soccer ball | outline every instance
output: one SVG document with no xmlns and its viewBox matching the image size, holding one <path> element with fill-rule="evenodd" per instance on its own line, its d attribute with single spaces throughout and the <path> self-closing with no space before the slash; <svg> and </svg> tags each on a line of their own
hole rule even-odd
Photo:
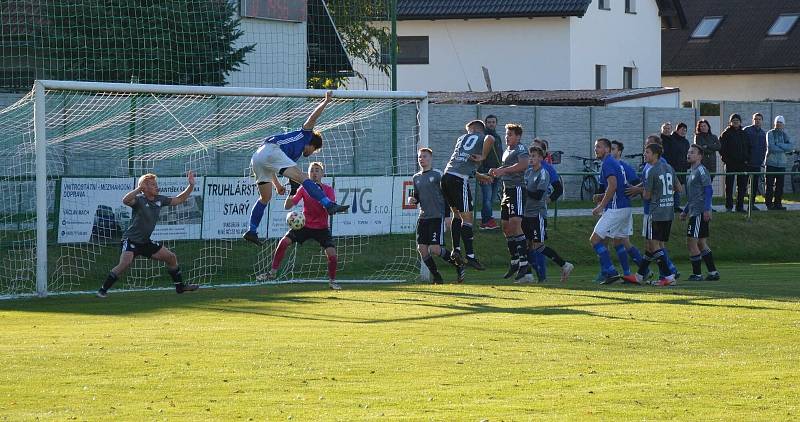
<svg viewBox="0 0 800 422">
<path fill-rule="evenodd" d="M 287 213 L 286 220 L 287 224 L 291 230 L 298 230 L 304 227 L 305 223 L 305 217 L 302 213 L 295 211 L 291 211 Z"/>
</svg>

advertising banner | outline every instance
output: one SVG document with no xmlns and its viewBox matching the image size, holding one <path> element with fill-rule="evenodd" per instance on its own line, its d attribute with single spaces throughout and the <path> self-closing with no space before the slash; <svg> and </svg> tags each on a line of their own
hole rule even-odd
<svg viewBox="0 0 800 422">
<path fill-rule="evenodd" d="M 158 222 L 151 236 L 153 241 L 174 240 L 193 240 L 200 239 L 201 233 L 201 225 L 204 207 L 203 202 L 203 188 L 204 178 L 199 176 L 196 179 L 195 189 L 185 202 L 176 206 L 162 207 Z M 186 177 L 158 177 L 159 194 L 170 197 L 174 197 L 180 194 L 187 187 L 188 182 Z"/>
<path fill-rule="evenodd" d="M 257 186 L 253 183 L 253 179 L 249 177 L 206 177 L 205 188 L 202 238 L 207 239 L 231 239 L 240 238 L 244 232 L 249 229 L 250 209 L 259 196 Z M 267 233 L 267 220 L 266 212 L 258 231 L 259 237 L 264 238 Z"/>
<path fill-rule="evenodd" d="M 65 178 L 61 181 L 59 214 L 58 219 L 58 243 L 84 243 L 92 241 L 107 240 L 120 236 L 130 222 L 131 214 L 131 208 L 121 203 L 124 195 L 134 189 L 135 178 L 127 177 L 125 178 Z"/>
</svg>

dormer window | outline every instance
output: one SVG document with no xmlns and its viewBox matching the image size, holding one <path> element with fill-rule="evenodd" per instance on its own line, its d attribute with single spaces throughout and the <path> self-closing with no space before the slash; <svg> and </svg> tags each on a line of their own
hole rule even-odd
<svg viewBox="0 0 800 422">
<path fill-rule="evenodd" d="M 778 16 L 778 17 L 769 30 L 767 36 L 784 36 L 788 34 L 792 29 L 800 16 L 800 14 L 783 14 Z"/>
<path fill-rule="evenodd" d="M 704 17 L 700 22 L 692 33 L 691 38 L 699 39 L 706 38 L 710 38 L 713 34 L 723 19 L 723 16 L 713 16 L 711 17 Z"/>
</svg>

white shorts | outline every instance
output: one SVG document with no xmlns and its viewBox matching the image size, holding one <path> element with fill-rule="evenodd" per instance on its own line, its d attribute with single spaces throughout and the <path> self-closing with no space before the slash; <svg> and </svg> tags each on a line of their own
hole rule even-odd
<svg viewBox="0 0 800 422">
<path fill-rule="evenodd" d="M 632 208 L 622 208 L 620 209 L 611 209 L 605 210 L 603 214 L 595 225 L 594 232 L 602 239 L 608 238 L 617 239 L 628 237 L 632 234 Z"/>
<path fill-rule="evenodd" d="M 643 214 L 642 235 L 645 239 L 647 239 L 648 233 L 648 226 L 650 218 L 649 214 Z"/>
<path fill-rule="evenodd" d="M 251 167 L 257 183 L 268 182 L 272 182 L 272 177 L 283 169 L 298 165 L 292 160 L 281 150 L 279 146 L 275 144 L 267 143 L 258 148 L 251 158 Z"/>
</svg>

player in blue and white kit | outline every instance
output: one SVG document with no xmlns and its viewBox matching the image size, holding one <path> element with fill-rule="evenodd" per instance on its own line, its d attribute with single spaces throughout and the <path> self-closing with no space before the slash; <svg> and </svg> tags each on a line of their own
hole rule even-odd
<svg viewBox="0 0 800 422">
<path fill-rule="evenodd" d="M 602 160 L 601 169 L 601 180 L 606 185 L 605 194 L 595 195 L 595 201 L 598 205 L 592 211 L 593 215 L 600 217 L 590 238 L 591 243 L 599 258 L 601 269 L 605 278 L 601 284 L 609 284 L 617 281 L 620 277 L 611 260 L 610 253 L 603 241 L 607 238 L 613 239 L 615 245 L 622 244 L 622 239 L 631 231 L 630 220 L 632 212 L 629 199 L 625 192 L 627 185 L 626 177 L 621 165 L 611 154 L 611 141 L 605 138 L 599 138 L 595 143 L 595 153 L 597 158 Z"/>
<path fill-rule="evenodd" d="M 292 195 L 301 184 L 311 197 L 321 203 L 330 215 L 347 211 L 349 206 L 339 205 L 329 199 L 318 185 L 308 178 L 307 174 L 300 169 L 296 162 L 301 156 L 307 157 L 322 148 L 322 135 L 313 131 L 315 123 L 332 99 L 332 91 L 327 91 L 323 100 L 312 112 L 303 125 L 301 130 L 271 136 L 265 139 L 262 145 L 256 150 L 251 159 L 251 165 L 258 187 L 260 197 L 251 210 L 249 230 L 242 235 L 245 240 L 261 245 L 257 233 L 257 229 L 272 195 L 272 183 L 280 195 L 285 193 L 285 188 L 278 182 L 277 175 L 288 177 L 292 183 Z"/>
</svg>

